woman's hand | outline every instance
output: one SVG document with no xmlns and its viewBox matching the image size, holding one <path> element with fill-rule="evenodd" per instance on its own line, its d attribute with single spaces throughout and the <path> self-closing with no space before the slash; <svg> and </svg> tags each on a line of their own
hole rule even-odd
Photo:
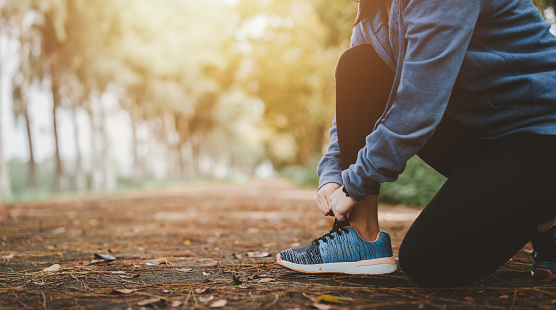
<svg viewBox="0 0 556 310">
<path fill-rule="evenodd" d="M 343 192 L 343 186 L 335 191 L 331 196 L 329 201 L 329 205 L 333 213 L 338 221 L 343 221 L 347 219 L 353 207 L 357 204 L 357 200 L 356 200 L 351 197 L 346 196 L 346 193 Z"/>
<path fill-rule="evenodd" d="M 334 215 L 333 211 L 329 204 L 329 200 L 332 195 L 337 189 L 341 187 L 338 183 L 327 183 L 320 188 L 314 197 L 314 201 L 319 210 L 325 215 Z"/>
</svg>

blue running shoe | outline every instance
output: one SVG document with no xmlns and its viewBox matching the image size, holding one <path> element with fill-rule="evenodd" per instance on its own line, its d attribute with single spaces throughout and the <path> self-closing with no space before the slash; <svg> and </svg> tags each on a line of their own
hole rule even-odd
<svg viewBox="0 0 556 310">
<path fill-rule="evenodd" d="M 360 237 L 353 227 L 338 227 L 333 228 L 331 232 L 311 242 L 309 246 L 304 248 L 290 249 L 280 252 L 277 256 L 277 263 L 286 268 L 297 271 L 307 273 L 336 273 L 359 274 L 382 274 L 391 273 L 395 271 L 397 267 L 393 254 L 390 237 L 388 233 L 381 231 L 377 240 L 373 242 L 367 242 Z"/>
<path fill-rule="evenodd" d="M 533 258 L 534 260 L 532 264 L 532 269 L 531 274 L 533 278 L 547 280 L 556 279 L 556 258 L 548 258 L 540 256 L 537 252 L 533 252 Z"/>
</svg>

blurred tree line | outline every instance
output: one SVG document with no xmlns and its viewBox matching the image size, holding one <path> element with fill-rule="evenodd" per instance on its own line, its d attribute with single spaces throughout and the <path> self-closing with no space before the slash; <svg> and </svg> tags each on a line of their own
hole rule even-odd
<svg viewBox="0 0 556 310">
<path fill-rule="evenodd" d="M 123 0 L 0 0 L 0 79 L 9 80 L 13 118 L 22 122 L 26 131 L 28 156 L 25 160 L 4 158 L 2 149 L 11 146 L 1 137 L 4 124 L 0 123 L 0 200 L 33 199 L 60 192 L 109 192 L 123 188 L 142 186 L 146 181 L 191 180 L 217 177 L 251 176 L 266 165 L 301 183 L 314 184 L 317 179 L 315 167 L 328 142 L 327 132 L 334 113 L 334 68 L 341 53 L 347 49 L 357 9 L 357 1 L 349 0 L 205 0 L 145 1 Z M 387 202 L 423 204 L 443 180 L 415 158 L 398 184 L 383 190 Z M 46 103 L 29 95 L 34 87 L 49 93 L 50 112 L 40 117 L 49 119 L 54 152 L 50 159 L 37 163 L 31 110 Z M 121 112 L 125 114 L 130 134 L 127 138 L 131 146 L 128 154 L 130 171 L 123 173 L 118 169 L 120 165 L 111 155 L 119 133 L 109 129 L 107 120 Z M 60 151 L 62 144 L 71 142 L 60 138 L 60 114 L 69 119 L 74 149 L 72 158 L 63 158 Z M 555 7 L 555 0 L 535 0 L 541 11 L 550 6 Z M 430 184 L 427 190 L 416 190 L 418 184 Z M 7 56 L 16 53 L 17 64 Z M 83 142 L 84 132 L 90 134 Z M 90 146 L 85 153 L 83 144 Z M 15 70 L 4 69 L 15 65 Z"/>
</svg>

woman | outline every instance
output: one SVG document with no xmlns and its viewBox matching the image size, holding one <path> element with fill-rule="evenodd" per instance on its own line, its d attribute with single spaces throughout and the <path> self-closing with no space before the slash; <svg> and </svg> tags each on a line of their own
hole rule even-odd
<svg viewBox="0 0 556 310">
<path fill-rule="evenodd" d="M 342 55 L 336 70 L 337 108 L 330 134 L 330 144 L 318 167 L 320 182 L 315 201 L 322 214 L 335 216 L 337 221 L 332 231 L 311 243 L 308 248 L 284 250 L 276 258 L 280 265 L 303 272 L 335 272 L 376 274 L 394 272 L 396 267 L 388 234 L 378 228 L 377 199 L 380 183 L 394 181 L 404 169 L 408 159 L 417 154 L 436 170 L 448 177 L 447 181 L 410 228 L 400 248 L 399 261 L 404 272 L 417 284 L 427 286 L 448 286 L 468 284 L 497 269 L 532 239 L 535 252 L 532 274 L 536 277 L 547 278 L 556 274 L 556 246 L 554 239 L 556 228 L 556 102 L 556 37 L 549 32 L 550 25 L 544 21 L 531 0 L 362 0 L 352 38 L 352 48 Z"/>
</svg>

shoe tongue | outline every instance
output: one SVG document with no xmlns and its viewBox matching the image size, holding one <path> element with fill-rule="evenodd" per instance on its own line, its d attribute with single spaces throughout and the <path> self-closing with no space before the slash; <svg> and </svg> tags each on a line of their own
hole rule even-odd
<svg viewBox="0 0 556 310">
<path fill-rule="evenodd" d="M 343 221 L 338 221 L 336 218 L 332 229 L 331 232 L 337 229 L 339 229 L 345 227 L 350 226 L 349 221 L 348 219 L 347 219 Z"/>
</svg>

